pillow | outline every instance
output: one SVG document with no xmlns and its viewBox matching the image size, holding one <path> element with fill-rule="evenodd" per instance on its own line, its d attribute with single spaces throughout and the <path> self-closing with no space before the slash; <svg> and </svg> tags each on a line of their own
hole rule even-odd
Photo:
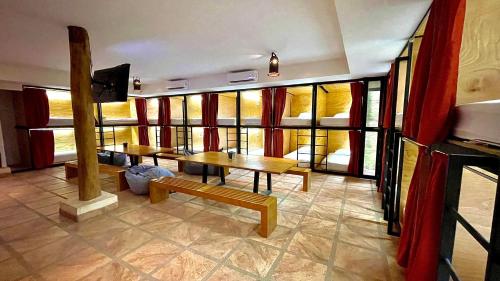
<svg viewBox="0 0 500 281">
<path fill-rule="evenodd" d="M 312 119 L 312 113 L 310 112 L 303 112 L 305 113 L 300 113 L 298 116 L 299 119 Z"/>
<path fill-rule="evenodd" d="M 347 112 L 341 112 L 343 113 L 338 113 L 333 116 L 335 118 L 349 118 L 349 115 L 351 115 Z"/>
<path fill-rule="evenodd" d="M 342 148 L 343 149 L 339 149 L 334 152 L 334 154 L 339 155 L 350 156 L 350 149 Z"/>
</svg>

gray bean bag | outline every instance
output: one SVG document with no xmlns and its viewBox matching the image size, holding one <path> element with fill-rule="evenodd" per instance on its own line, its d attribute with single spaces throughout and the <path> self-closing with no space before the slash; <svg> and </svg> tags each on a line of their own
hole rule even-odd
<svg viewBox="0 0 500 281">
<path fill-rule="evenodd" d="M 155 179 L 166 176 L 171 177 L 176 177 L 173 173 L 167 169 L 161 167 L 148 165 L 138 165 L 129 168 L 125 173 L 125 177 L 129 185 L 132 192 L 136 194 L 149 194 L 149 189 L 148 184 L 151 179 Z"/>
</svg>

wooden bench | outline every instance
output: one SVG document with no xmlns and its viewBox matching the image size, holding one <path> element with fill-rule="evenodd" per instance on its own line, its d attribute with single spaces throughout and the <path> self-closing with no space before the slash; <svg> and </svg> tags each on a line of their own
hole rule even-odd
<svg viewBox="0 0 500 281">
<path fill-rule="evenodd" d="M 115 177 L 115 181 L 117 188 L 117 192 L 124 190 L 129 189 L 129 186 L 125 177 L 126 168 L 122 167 L 105 164 L 99 163 L 99 172 L 112 175 Z M 76 161 L 65 162 L 65 171 L 66 179 L 74 178 L 78 176 L 78 162 Z"/>
<path fill-rule="evenodd" d="M 174 160 L 178 160 L 176 159 L 185 155 L 177 154 L 161 153 L 157 153 L 156 156 L 156 158 L 161 159 Z M 178 161 L 178 172 L 183 172 L 183 163 L 182 161 Z M 155 163 L 158 167 L 158 163 L 156 161 Z"/>
<path fill-rule="evenodd" d="M 310 168 L 296 167 L 292 167 L 285 172 L 288 174 L 290 174 L 299 175 L 303 177 L 303 186 L 302 191 L 307 192 L 309 189 L 311 185 L 311 178 L 312 172 Z"/>
<path fill-rule="evenodd" d="M 151 180 L 149 186 L 151 203 L 156 203 L 165 200 L 169 195 L 169 191 L 174 191 L 184 193 L 195 196 L 246 208 L 261 212 L 261 225 L 258 232 L 261 236 L 268 237 L 275 228 L 277 224 L 277 201 L 276 197 L 269 196 L 218 186 L 214 186 L 178 178 L 164 177 L 163 178 Z"/>
</svg>

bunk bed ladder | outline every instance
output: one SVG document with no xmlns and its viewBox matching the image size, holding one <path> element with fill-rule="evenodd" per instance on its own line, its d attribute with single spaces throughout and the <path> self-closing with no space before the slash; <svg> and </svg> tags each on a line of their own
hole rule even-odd
<svg viewBox="0 0 500 281">
<path fill-rule="evenodd" d="M 245 139 L 241 138 L 240 149 L 241 150 L 245 150 L 247 155 L 248 155 L 249 149 L 248 144 L 249 140 L 248 142 L 249 137 L 248 128 L 241 128 L 244 130 L 240 132 L 240 135 L 244 135 L 245 137 Z M 245 146 L 242 145 L 244 142 Z"/>
<path fill-rule="evenodd" d="M 179 153 L 179 149 L 180 143 L 183 147 L 184 145 L 184 127 L 179 126 L 175 126 L 176 140 L 176 154 L 181 154 Z"/>
<path fill-rule="evenodd" d="M 96 144 L 97 142 L 98 146 L 104 145 L 116 145 L 116 137 L 115 130 L 114 126 L 112 126 L 112 130 L 110 131 L 103 130 L 102 133 L 103 138 L 102 139 L 103 143 L 101 145 L 101 141 L 100 132 L 99 128 L 96 128 Z M 113 141 L 111 142 L 113 143 L 107 143 L 105 142 L 109 140 Z M 109 133 L 111 133 L 111 136 L 109 136 Z"/>
<path fill-rule="evenodd" d="M 300 164 L 310 164 L 310 159 L 306 161 L 300 161 L 299 158 L 299 154 L 306 155 L 310 155 L 311 151 L 309 153 L 299 152 L 299 149 L 300 147 L 309 145 L 311 150 L 314 149 L 310 146 L 312 145 L 308 142 L 304 143 L 300 143 L 300 141 L 299 141 L 301 137 L 307 137 L 307 140 L 310 140 L 311 136 L 311 130 L 305 129 L 296 129 L 296 147 L 297 151 L 296 158 L 299 162 L 298 161 L 297 167 L 300 167 Z M 304 130 L 310 133 L 302 134 L 300 133 L 301 130 Z"/>
<path fill-rule="evenodd" d="M 159 144 L 161 143 L 160 136 L 160 128 L 159 126 L 155 126 L 155 134 L 156 146 L 158 147 L 162 146 Z"/>
<path fill-rule="evenodd" d="M 227 127 L 226 130 L 226 152 L 230 151 L 229 150 L 229 147 L 230 143 L 236 144 L 236 148 L 238 145 L 238 141 L 237 136 L 238 132 L 237 132 L 236 128 Z M 230 139 L 229 135 L 230 136 L 231 136 L 235 138 L 236 139 Z M 235 132 L 230 132 L 231 129 L 235 130 L 233 131 Z"/>
<path fill-rule="evenodd" d="M 315 141 L 314 153 L 313 151 L 314 156 L 318 156 L 327 157 L 328 153 L 328 130 L 319 130 L 327 133 L 324 135 L 320 135 L 316 133 L 315 138 L 325 139 L 325 141 L 323 144 L 319 144 L 317 143 L 319 142 Z M 316 153 L 316 147 L 324 147 L 324 153 Z M 328 161 L 325 161 L 325 172 L 327 169 Z M 321 164 L 321 161 L 320 163 L 317 164 Z M 321 168 L 321 165 L 320 166 Z"/>
<path fill-rule="evenodd" d="M 387 168 L 385 171 L 384 179 L 383 200 L 384 219 L 388 221 L 387 232 L 390 235 L 399 236 L 399 217 L 396 211 L 397 199 L 396 201 L 398 165 L 398 160 L 401 132 L 396 131 L 394 132 L 389 132 L 389 138 L 388 145 L 386 149 L 387 155 L 385 164 Z M 396 226 L 397 230 L 394 230 Z"/>
</svg>

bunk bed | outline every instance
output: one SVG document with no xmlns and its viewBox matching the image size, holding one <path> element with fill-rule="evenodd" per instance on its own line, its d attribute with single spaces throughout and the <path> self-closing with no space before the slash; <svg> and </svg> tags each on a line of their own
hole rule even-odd
<svg viewBox="0 0 500 281">
<path fill-rule="evenodd" d="M 310 168 L 311 167 L 310 163 L 311 157 L 311 146 L 309 145 L 305 145 L 301 146 L 296 150 L 290 152 L 284 155 L 283 158 L 295 160 L 299 160 L 298 167 Z M 319 163 L 322 161 L 323 157 L 321 151 L 323 150 L 319 147 L 316 147 L 316 152 L 314 158 L 314 163 Z"/>
<path fill-rule="evenodd" d="M 343 113 L 338 113 L 330 117 L 321 117 L 320 120 L 320 126 L 331 127 L 348 127 L 349 125 L 349 112 L 341 112 Z"/>
<path fill-rule="evenodd" d="M 349 149 L 338 149 L 331 153 L 330 153 L 324 158 L 321 161 L 319 166 L 320 166 L 322 170 L 331 171 L 346 172 L 348 171 L 348 167 L 351 155 Z"/>
<path fill-rule="evenodd" d="M 465 139 L 500 146 L 500 130 L 496 129 L 500 120 L 500 99 L 490 101 L 480 102 L 461 105 L 456 107 L 456 116 L 457 118 L 453 132 L 453 136 L 461 139 Z"/>
</svg>

